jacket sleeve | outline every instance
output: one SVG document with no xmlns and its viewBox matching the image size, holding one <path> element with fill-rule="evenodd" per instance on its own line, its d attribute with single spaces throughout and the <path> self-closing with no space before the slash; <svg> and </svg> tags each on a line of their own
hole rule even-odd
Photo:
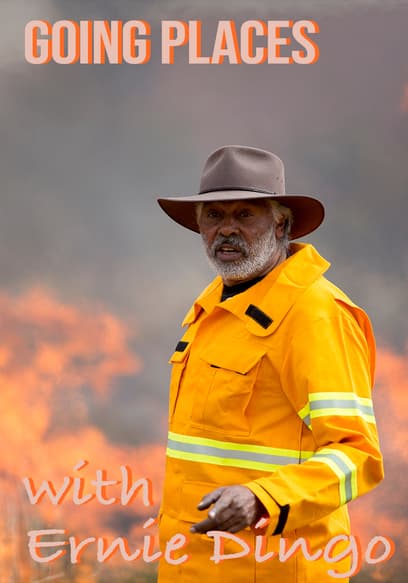
<svg viewBox="0 0 408 583">
<path fill-rule="evenodd" d="M 304 432 L 311 431 L 315 444 L 315 451 L 304 463 L 284 466 L 271 475 L 246 484 L 266 507 L 271 519 L 266 534 L 277 534 L 288 532 L 322 518 L 340 506 L 372 489 L 383 477 L 383 469 L 371 397 L 371 390 L 373 382 L 375 345 L 369 320 L 363 311 L 339 302 L 336 310 L 315 320 L 303 323 L 289 340 L 281 374 L 281 382 L 283 390 L 304 425 Z"/>
</svg>

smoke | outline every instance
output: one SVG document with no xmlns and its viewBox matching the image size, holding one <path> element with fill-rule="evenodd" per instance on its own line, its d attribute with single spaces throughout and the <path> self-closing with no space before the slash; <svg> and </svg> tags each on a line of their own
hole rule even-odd
<svg viewBox="0 0 408 583">
<path fill-rule="evenodd" d="M 403 113 L 407 113 L 408 111 L 408 85 L 407 83 L 404 87 L 403 92 L 401 99 L 400 108 Z"/>
</svg>

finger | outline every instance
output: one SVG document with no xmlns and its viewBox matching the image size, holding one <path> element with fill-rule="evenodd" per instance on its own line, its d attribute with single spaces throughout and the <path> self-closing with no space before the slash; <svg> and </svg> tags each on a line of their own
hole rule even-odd
<svg viewBox="0 0 408 583">
<path fill-rule="evenodd" d="M 247 526 L 244 520 L 237 520 L 236 518 L 230 520 L 223 523 L 222 524 L 218 523 L 214 530 L 226 532 L 234 533 L 238 532 L 242 530 Z"/>
<path fill-rule="evenodd" d="M 216 521 L 218 525 L 224 524 L 232 519 L 236 520 L 241 517 L 236 515 L 238 514 L 235 509 L 229 506 L 219 506 L 219 501 L 209 512 L 208 516 Z"/>
<path fill-rule="evenodd" d="M 208 508 L 211 504 L 215 503 L 220 497 L 225 488 L 226 487 L 221 487 L 205 495 L 199 503 L 197 507 L 199 510 L 203 510 Z"/>
<path fill-rule="evenodd" d="M 205 533 L 210 530 L 217 529 L 217 523 L 214 519 L 210 518 L 207 518 L 202 521 L 193 525 L 190 529 L 190 532 L 195 533 Z"/>
</svg>

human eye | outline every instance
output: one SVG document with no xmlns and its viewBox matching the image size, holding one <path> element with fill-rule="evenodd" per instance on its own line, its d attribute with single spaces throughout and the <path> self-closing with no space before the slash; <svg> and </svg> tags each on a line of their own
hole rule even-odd
<svg viewBox="0 0 408 583">
<path fill-rule="evenodd" d="M 217 210 L 213 208 L 210 208 L 206 210 L 205 213 L 206 218 L 212 219 L 221 217 L 220 216 L 220 212 Z"/>
<path fill-rule="evenodd" d="M 251 210 L 246 208 L 245 209 L 241 209 L 238 214 L 240 218 L 249 218 L 253 216 L 253 214 Z"/>
</svg>

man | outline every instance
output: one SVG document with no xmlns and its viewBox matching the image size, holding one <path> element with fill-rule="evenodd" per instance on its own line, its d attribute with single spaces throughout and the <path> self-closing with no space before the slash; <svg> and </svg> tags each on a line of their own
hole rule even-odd
<svg viewBox="0 0 408 583">
<path fill-rule="evenodd" d="M 161 545 L 179 533 L 188 541 L 174 564 L 164 559 L 159 567 L 159 582 L 257 582 L 296 583 L 333 581 L 330 570 L 345 574 L 336 580 L 349 581 L 351 551 L 334 546 L 323 554 L 329 543 L 350 533 L 346 503 L 374 487 L 384 477 L 371 398 L 374 368 L 375 346 L 370 323 L 364 312 L 322 275 L 330 266 L 310 244 L 289 243 L 319 227 L 325 212 L 319 200 L 308 196 L 286 195 L 282 160 L 267 151 L 241 146 L 226 146 L 212 153 L 204 166 L 199 195 L 158 199 L 162 209 L 178 223 L 201 234 L 207 255 L 220 275 L 199 295 L 182 324 L 187 327 L 170 360 L 173 366 L 170 390 L 169 431 L 165 484 L 160 520 Z M 284 554 L 298 540 L 305 539 L 300 553 Z"/>
</svg>

